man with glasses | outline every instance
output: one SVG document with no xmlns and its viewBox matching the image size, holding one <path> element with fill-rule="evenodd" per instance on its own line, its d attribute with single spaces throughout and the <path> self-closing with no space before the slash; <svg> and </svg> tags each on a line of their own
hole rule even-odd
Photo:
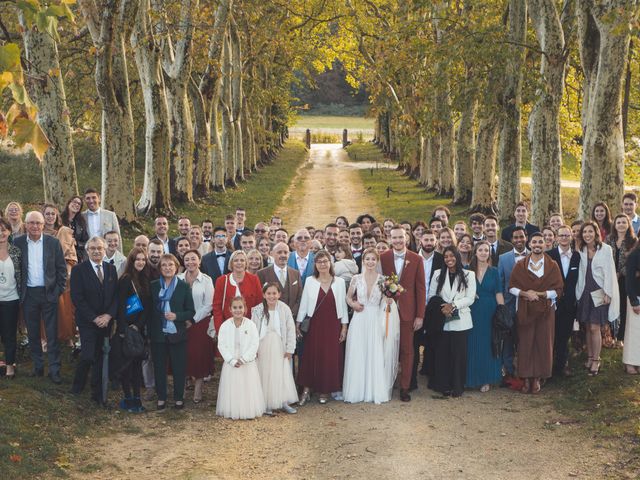
<svg viewBox="0 0 640 480">
<path fill-rule="evenodd" d="M 44 218 L 40 212 L 31 211 L 26 214 L 26 226 L 27 234 L 14 239 L 14 245 L 22 251 L 22 276 L 20 288 L 20 297 L 29 340 L 29 346 L 33 363 L 32 376 L 40 377 L 44 376 L 44 365 L 40 331 L 41 319 L 43 322 L 47 340 L 47 352 L 49 364 L 49 377 L 54 384 L 61 384 L 60 369 L 61 364 L 58 340 L 58 305 L 59 297 L 66 288 L 67 270 L 63 251 L 59 241 L 55 237 L 43 234 L 44 226 Z"/>
<path fill-rule="evenodd" d="M 104 260 L 106 256 L 106 243 L 102 237 L 93 237 L 85 244 L 90 258 L 73 267 L 71 272 L 70 285 L 71 296 L 76 312 L 75 316 L 80 335 L 82 348 L 74 377 L 71 393 L 75 395 L 81 394 L 84 389 L 89 371 L 91 371 L 91 399 L 100 405 L 104 405 L 104 394 L 102 390 L 103 362 L 103 355 L 109 355 L 103 351 L 103 345 L 109 337 L 111 324 L 117 313 L 118 305 L 118 274 L 115 266 Z"/>
<path fill-rule="evenodd" d="M 307 277 L 313 274 L 314 268 L 314 256 L 313 252 L 310 252 L 311 241 L 311 237 L 307 229 L 302 229 L 295 233 L 295 240 L 296 250 L 289 255 L 288 266 L 298 271 L 300 275 L 303 287 Z"/>
<path fill-rule="evenodd" d="M 563 279 L 563 295 L 556 301 L 555 324 L 554 352 L 553 375 L 566 376 L 572 375 L 568 366 L 568 342 L 572 333 L 574 321 L 577 313 L 577 302 L 575 292 L 578 277 L 580 260 L 580 253 L 571 249 L 572 237 L 571 227 L 562 224 L 557 231 L 558 246 L 546 252 L 558 265 Z"/>
<path fill-rule="evenodd" d="M 202 257 L 201 265 L 203 272 L 211 277 L 214 283 L 217 278 L 229 272 L 228 266 L 231 253 L 227 248 L 227 230 L 223 227 L 218 226 L 214 228 L 213 239 L 213 250 Z"/>
<path fill-rule="evenodd" d="M 260 222 L 255 225 L 254 232 L 256 236 L 256 242 L 259 242 L 260 238 L 265 238 L 269 239 L 269 235 L 268 234 L 269 230 L 267 224 L 264 222 Z"/>
</svg>

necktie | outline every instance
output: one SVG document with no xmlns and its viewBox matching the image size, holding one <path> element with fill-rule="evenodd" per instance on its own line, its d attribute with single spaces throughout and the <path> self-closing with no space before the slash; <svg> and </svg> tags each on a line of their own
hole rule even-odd
<svg viewBox="0 0 640 480">
<path fill-rule="evenodd" d="M 286 281 L 284 273 L 284 270 L 280 269 L 278 274 L 279 280 L 283 288 L 285 285 Z"/>
<path fill-rule="evenodd" d="M 496 252 L 495 245 L 496 244 L 492 244 L 491 247 L 491 256 L 494 257 L 495 257 Z"/>
<path fill-rule="evenodd" d="M 102 266 L 103 265 L 99 264 L 97 266 L 96 264 L 97 276 L 98 278 L 101 284 L 102 284 L 104 280 L 104 276 L 102 270 Z"/>
</svg>

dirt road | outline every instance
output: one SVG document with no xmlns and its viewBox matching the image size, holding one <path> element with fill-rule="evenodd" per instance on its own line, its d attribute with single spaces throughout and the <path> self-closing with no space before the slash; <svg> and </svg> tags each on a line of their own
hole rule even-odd
<svg viewBox="0 0 640 480">
<path fill-rule="evenodd" d="M 334 221 L 338 215 L 345 215 L 351 222 L 359 215 L 366 212 L 379 217 L 377 206 L 371 204 L 365 194 L 365 189 L 357 172 L 358 168 L 369 168 L 365 164 L 349 162 L 347 154 L 340 144 L 313 144 L 311 148 L 309 162 L 299 170 L 298 174 L 294 179 L 277 212 L 284 220 L 291 234 L 298 228 L 310 225 L 318 227 Z"/>
<path fill-rule="evenodd" d="M 425 389 L 425 378 L 421 376 L 419 389 L 409 404 L 398 401 L 397 391 L 392 401 L 383 405 L 330 403 L 324 407 L 313 400 L 296 415 L 281 415 L 248 421 L 228 421 L 214 416 L 217 377 L 205 387 L 205 402 L 195 406 L 189 399 L 183 412 L 155 412 L 151 402 L 147 414 L 132 416 L 113 411 L 113 424 L 98 434 L 79 439 L 71 448 L 68 471 L 71 478 L 112 480 L 119 479 L 368 479 L 372 480 L 392 478 L 411 479 L 600 479 L 606 471 L 606 464 L 615 461 L 616 450 L 605 445 L 597 445 L 577 423 L 567 422 L 550 405 L 549 396 L 562 394 L 544 389 L 540 396 L 524 395 L 503 389 L 492 389 L 489 393 L 467 392 L 461 399 L 444 399 Z M 362 212 L 379 213 L 368 201 L 356 171 L 338 144 L 312 147 L 310 164 L 299 172 L 280 211 L 290 231 L 308 224 L 323 225 L 344 213 L 350 220 Z"/>
</svg>

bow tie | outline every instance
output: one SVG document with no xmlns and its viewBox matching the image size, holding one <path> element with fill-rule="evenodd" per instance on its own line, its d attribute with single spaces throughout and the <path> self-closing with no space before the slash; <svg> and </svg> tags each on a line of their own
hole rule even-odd
<svg viewBox="0 0 640 480">
<path fill-rule="evenodd" d="M 394 254 L 394 256 L 396 259 L 400 259 L 404 260 L 405 256 L 405 254 Z"/>
<path fill-rule="evenodd" d="M 89 211 L 88 214 L 94 216 L 99 215 L 99 212 L 97 212 Z"/>
<path fill-rule="evenodd" d="M 112 259 L 108 262 L 113 265 L 115 264 L 115 263 L 113 259 Z"/>
<path fill-rule="evenodd" d="M 221 253 L 223 254 L 216 254 L 216 258 L 221 258 L 222 256 L 222 258 L 226 257 L 226 253 Z"/>
<path fill-rule="evenodd" d="M 561 257 L 565 257 L 570 259 L 572 256 L 572 255 L 571 251 L 566 251 L 568 252 L 561 253 Z"/>
</svg>

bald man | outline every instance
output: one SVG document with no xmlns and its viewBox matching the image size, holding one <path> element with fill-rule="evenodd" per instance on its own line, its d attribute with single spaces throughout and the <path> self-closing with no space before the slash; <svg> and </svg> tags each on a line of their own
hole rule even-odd
<svg viewBox="0 0 640 480">
<path fill-rule="evenodd" d="M 267 283 L 278 283 L 282 292 L 280 300 L 289 306 L 295 319 L 296 318 L 300 303 L 303 287 L 300 274 L 297 270 L 287 265 L 290 253 L 287 244 L 283 242 L 279 242 L 274 245 L 271 251 L 271 254 L 274 260 L 274 264 L 258 271 L 257 274 L 263 287 Z"/>
<path fill-rule="evenodd" d="M 145 235 L 140 235 L 134 238 L 134 247 L 141 248 L 147 251 L 148 249 L 149 242 L 149 238 Z"/>
</svg>

